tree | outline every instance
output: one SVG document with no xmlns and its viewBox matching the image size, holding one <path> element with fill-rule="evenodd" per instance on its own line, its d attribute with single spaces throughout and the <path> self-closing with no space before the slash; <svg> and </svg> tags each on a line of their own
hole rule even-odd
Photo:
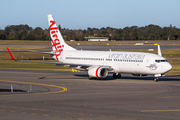
<svg viewBox="0 0 180 120">
<path fill-rule="evenodd" d="M 7 39 L 6 35 L 4 33 L 0 33 L 0 40 L 3 40 Z"/>
<path fill-rule="evenodd" d="M 92 28 L 88 27 L 87 30 L 83 30 L 79 29 L 77 30 L 73 30 L 65 28 L 61 28 L 61 27 L 62 26 L 58 25 L 59 30 L 61 30 L 61 32 L 65 40 L 71 40 L 71 39 L 79 41 L 85 40 L 85 37 L 91 36 L 100 37 L 109 37 L 110 40 L 169 40 L 179 40 L 180 38 L 180 29 L 176 28 L 171 25 L 169 27 L 165 27 L 161 28 L 160 26 L 151 24 L 144 27 L 140 27 L 136 26 L 126 27 L 122 29 L 120 28 L 103 27 L 99 29 L 97 28 Z M 37 27 L 34 29 L 25 24 L 26 25 L 12 25 L 6 26 L 4 30 L 0 30 L 0 39 L 3 40 L 16 40 L 14 39 L 23 40 L 50 40 L 49 29 L 44 29 L 44 31 L 41 27 Z"/>
<path fill-rule="evenodd" d="M 60 25 L 58 25 L 58 28 L 61 32 L 61 28 L 62 29 Z"/>
</svg>

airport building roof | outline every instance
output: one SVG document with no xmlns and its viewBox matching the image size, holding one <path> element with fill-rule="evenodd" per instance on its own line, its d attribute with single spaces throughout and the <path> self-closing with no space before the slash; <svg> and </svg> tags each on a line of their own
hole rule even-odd
<svg viewBox="0 0 180 120">
<path fill-rule="evenodd" d="M 86 41 L 108 41 L 109 38 L 107 37 L 86 37 L 84 38 L 88 40 Z"/>
</svg>

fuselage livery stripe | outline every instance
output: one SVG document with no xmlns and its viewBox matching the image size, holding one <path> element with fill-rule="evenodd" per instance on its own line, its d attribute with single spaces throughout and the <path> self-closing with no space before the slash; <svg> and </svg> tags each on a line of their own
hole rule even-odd
<svg viewBox="0 0 180 120">
<path fill-rule="evenodd" d="M 96 71 L 96 77 L 99 77 L 98 72 L 101 67 L 98 67 Z"/>
</svg>

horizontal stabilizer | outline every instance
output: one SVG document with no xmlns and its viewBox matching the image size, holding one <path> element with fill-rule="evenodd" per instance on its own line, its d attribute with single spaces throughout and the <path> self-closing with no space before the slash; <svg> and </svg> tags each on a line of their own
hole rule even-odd
<svg viewBox="0 0 180 120">
<path fill-rule="evenodd" d="M 33 52 L 40 53 L 44 54 L 55 55 L 55 53 L 49 52 L 36 51 L 32 50 L 27 50 L 27 52 Z"/>
<path fill-rule="evenodd" d="M 17 61 L 15 57 L 13 55 L 8 47 L 7 48 L 7 49 L 11 57 L 11 59 Z"/>
</svg>

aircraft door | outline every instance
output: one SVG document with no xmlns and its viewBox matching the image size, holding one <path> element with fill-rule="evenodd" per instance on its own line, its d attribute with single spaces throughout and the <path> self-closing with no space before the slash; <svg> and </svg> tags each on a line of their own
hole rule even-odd
<svg viewBox="0 0 180 120">
<path fill-rule="evenodd" d="M 147 58 L 146 61 L 146 67 L 149 67 L 150 65 L 150 58 Z"/>
<path fill-rule="evenodd" d="M 163 69 L 163 64 L 161 62 L 161 69 Z"/>
</svg>

